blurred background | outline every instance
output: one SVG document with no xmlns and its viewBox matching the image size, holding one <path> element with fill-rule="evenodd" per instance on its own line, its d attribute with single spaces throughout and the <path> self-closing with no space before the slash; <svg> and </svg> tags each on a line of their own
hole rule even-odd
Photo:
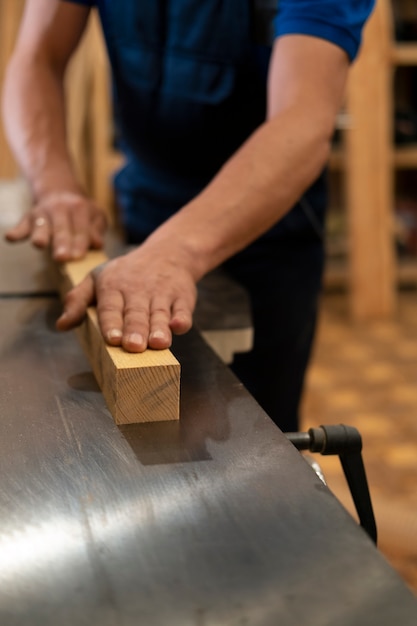
<svg viewBox="0 0 417 626">
<path fill-rule="evenodd" d="M 357 427 L 363 436 L 365 461 L 379 532 L 379 548 L 417 595 L 417 2 L 413 0 L 377 0 L 377 7 L 366 29 L 360 58 L 352 68 L 345 106 L 338 117 L 329 169 L 330 203 L 327 227 L 327 260 L 322 310 L 313 358 L 309 372 L 302 410 L 303 428 L 342 422 Z M 107 61 L 97 17 L 93 15 L 87 32 L 69 69 L 67 79 L 68 111 L 68 136 L 78 175 L 91 195 L 113 216 L 114 202 L 111 186 L 112 175 L 123 162 L 115 147 Z M 26 210 L 30 205 L 30 193 L 8 148 L 3 127 L 0 122 L 0 223 L 5 226 L 11 205 Z M 0 88 L 13 46 L 25 0 L 0 0 Z M 353 514 L 353 508 L 337 458 L 318 458 L 330 488 Z"/>
</svg>

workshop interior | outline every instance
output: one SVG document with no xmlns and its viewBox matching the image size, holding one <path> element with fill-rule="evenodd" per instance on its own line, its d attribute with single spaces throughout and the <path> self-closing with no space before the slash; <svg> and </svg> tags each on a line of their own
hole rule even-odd
<svg viewBox="0 0 417 626">
<path fill-rule="evenodd" d="M 246 391 L 239 389 L 227 368 L 235 352 L 251 349 L 252 332 L 244 296 L 235 284 L 203 281 L 196 313 L 198 330 L 174 342 L 173 352 L 181 367 L 181 419 L 143 424 L 112 420 L 108 408 L 116 402 L 113 388 L 105 395 L 106 376 L 121 369 L 116 359 L 105 374 L 85 359 L 83 345 L 99 340 L 71 333 L 58 337 L 52 326 L 61 308 L 47 255 L 25 244 L 10 246 L 2 236 L 31 206 L 30 191 L 15 162 L 0 122 L 1 309 L 3 317 L 0 449 L 0 622 L 3 626 L 42 624 L 179 624 L 356 624 L 417 624 L 417 195 L 417 3 L 413 0 L 379 0 L 366 27 L 361 52 L 350 73 L 345 103 L 338 116 L 328 170 L 330 197 L 326 229 L 326 265 L 317 334 L 302 400 L 300 432 L 281 434 Z M 74 164 L 84 187 L 106 212 L 118 239 L 112 176 L 124 164 L 114 132 L 108 62 L 97 15 L 93 14 L 66 76 L 67 132 Z M 0 0 L 0 89 L 13 47 L 25 1 Z M 210 296 L 219 288 L 221 304 L 212 327 Z M 296 610 L 293 589 L 300 589 L 306 601 Z M 169 388 L 158 403 L 176 401 Z M 295 621 L 274 618 L 289 613 Z M 329 605 L 323 615 L 328 584 Z M 109 253 L 120 244 L 110 241 Z"/>
</svg>

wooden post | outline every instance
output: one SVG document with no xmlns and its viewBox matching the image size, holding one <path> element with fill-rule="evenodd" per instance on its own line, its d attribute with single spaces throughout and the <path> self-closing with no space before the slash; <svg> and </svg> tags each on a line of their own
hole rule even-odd
<svg viewBox="0 0 417 626">
<path fill-rule="evenodd" d="M 179 419 L 180 364 L 169 350 L 147 350 L 143 353 L 128 353 L 121 348 L 108 346 L 105 342 L 99 329 L 95 308 L 88 308 L 86 320 L 76 331 L 81 344 L 86 354 L 110 411 L 116 424 L 175 420 Z M 108 259 L 103 252 L 89 252 L 84 259 L 59 265 L 60 287 L 63 293 L 80 282 L 90 271 Z"/>
<path fill-rule="evenodd" d="M 23 10 L 24 0 L 0 0 L 0 89 L 2 88 L 5 76 L 5 71 L 14 46 Z M 9 179 L 16 177 L 20 172 L 9 148 L 1 120 L 0 121 L 0 178 Z"/>
<path fill-rule="evenodd" d="M 375 11 L 365 29 L 361 54 L 351 73 L 348 92 L 348 106 L 352 119 L 352 127 L 346 134 L 346 190 L 349 210 L 350 252 L 350 274 L 351 306 L 353 319 L 366 320 L 392 316 L 395 309 L 395 269 L 392 203 L 393 195 L 392 146 L 392 93 L 391 36 L 390 9 L 384 0 L 378 0 Z"/>
<path fill-rule="evenodd" d="M 76 176 L 87 192 L 91 195 L 91 181 L 94 164 L 91 158 L 90 141 L 88 123 L 89 101 L 91 96 L 92 68 L 90 55 L 91 41 L 91 30 L 89 26 L 82 38 L 78 47 L 70 61 L 66 72 L 65 81 L 66 125 L 68 146 Z"/>
<path fill-rule="evenodd" d="M 111 94 L 110 67 L 99 20 L 97 13 L 93 13 L 90 20 L 91 46 L 90 52 L 94 69 L 92 76 L 91 95 L 89 113 L 89 126 L 91 130 L 91 156 L 94 167 L 92 174 L 91 186 L 92 194 L 99 205 L 106 210 L 109 223 L 113 224 L 115 220 L 114 211 L 114 196 L 112 180 L 113 174 L 123 165 L 124 157 L 114 148 L 114 129 L 113 110 Z"/>
<path fill-rule="evenodd" d="M 114 208 L 114 196 L 112 182 L 112 175 L 123 163 L 123 156 L 113 147 L 113 133 L 114 129 L 111 92 L 109 64 L 97 11 L 92 11 L 83 40 L 70 63 L 66 80 L 67 120 L 69 146 L 77 174 L 88 192 L 106 213 L 110 225 L 115 223 Z"/>
</svg>

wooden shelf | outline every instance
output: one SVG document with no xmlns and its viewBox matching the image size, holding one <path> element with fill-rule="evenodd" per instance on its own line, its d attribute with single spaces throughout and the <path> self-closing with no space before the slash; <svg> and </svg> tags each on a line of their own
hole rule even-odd
<svg viewBox="0 0 417 626">
<path fill-rule="evenodd" d="M 398 43 L 392 47 L 391 57 L 394 66 L 417 66 L 417 44 L 413 43 Z"/>
<path fill-rule="evenodd" d="M 417 259 L 410 259 L 402 259 L 398 261 L 397 266 L 397 283 L 401 286 L 417 286 Z"/>
<path fill-rule="evenodd" d="M 393 166 L 398 169 L 412 169 L 417 168 L 417 145 L 413 145 L 398 147 L 394 150 L 393 155 Z"/>
<path fill-rule="evenodd" d="M 392 154 L 392 166 L 397 169 L 417 169 L 417 144 L 414 144 L 395 148 Z M 343 171 L 346 165 L 346 155 L 342 148 L 334 148 L 329 161 L 329 166 L 332 171 Z"/>
<path fill-rule="evenodd" d="M 350 275 L 348 258 L 344 261 L 337 260 L 327 259 L 324 275 L 324 285 L 325 289 L 331 291 L 348 289 L 350 286 L 349 277 Z M 396 285 L 401 288 L 413 287 L 417 287 L 417 258 L 399 259 L 396 266 Z"/>
</svg>

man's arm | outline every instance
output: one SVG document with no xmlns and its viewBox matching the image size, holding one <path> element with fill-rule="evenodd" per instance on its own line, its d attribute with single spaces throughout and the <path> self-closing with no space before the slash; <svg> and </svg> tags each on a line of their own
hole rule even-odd
<svg viewBox="0 0 417 626">
<path fill-rule="evenodd" d="M 178 214 L 155 233 L 153 240 L 164 240 L 171 236 L 171 229 L 182 233 L 182 239 L 196 262 L 201 265 L 196 271 L 199 277 L 250 243 L 282 218 L 320 174 L 329 157 L 336 116 L 342 103 L 349 64 L 346 54 L 338 47 L 324 40 L 307 36 L 291 35 L 278 39 L 273 52 L 268 83 L 268 112 L 266 121 L 229 160 L 207 188 Z"/>
<path fill-rule="evenodd" d="M 276 223 L 294 204 L 320 173 L 329 155 L 336 114 L 341 106 L 349 62 L 345 52 L 333 44 L 321 39 L 300 35 L 287 35 L 276 41 L 270 69 L 268 119 L 229 160 L 209 185 L 194 199 L 153 233 L 140 248 L 125 256 L 110 262 L 98 273 L 88 277 L 80 286 L 68 294 L 63 315 L 58 322 L 58 328 L 67 329 L 81 321 L 87 304 L 96 298 L 99 320 L 103 334 L 109 343 L 122 346 L 129 351 L 143 351 L 146 347 L 161 348 L 171 345 L 171 333 L 187 332 L 192 322 L 192 314 L 195 303 L 195 284 L 203 275 L 246 246 Z"/>
<path fill-rule="evenodd" d="M 104 214 L 86 197 L 74 173 L 66 142 L 63 82 L 67 62 L 77 45 L 85 27 L 89 12 L 89 8 L 55 0 L 27 0 L 16 47 L 8 67 L 3 93 L 3 109 L 6 132 L 17 159 L 32 188 L 34 203 L 32 210 L 6 237 L 12 242 L 30 237 L 35 246 L 44 247 L 52 243 L 54 256 L 58 261 L 82 256 L 90 246 L 100 248 L 105 227 Z"/>
</svg>

